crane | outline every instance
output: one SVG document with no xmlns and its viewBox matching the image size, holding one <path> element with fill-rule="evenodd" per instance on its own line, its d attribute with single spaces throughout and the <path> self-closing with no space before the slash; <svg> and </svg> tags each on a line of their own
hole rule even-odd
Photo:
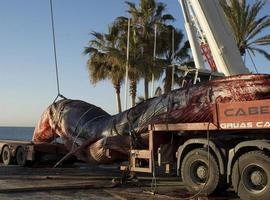
<svg viewBox="0 0 270 200">
<path fill-rule="evenodd" d="M 219 6 L 219 1 L 210 0 L 178 0 L 181 6 L 184 18 L 185 27 L 193 56 L 196 68 L 199 69 L 205 69 L 205 65 L 202 54 L 203 53 L 207 60 L 212 71 L 222 73 L 226 76 L 241 74 L 246 74 L 250 73 L 244 64 L 241 56 L 236 44 L 231 30 L 220 5 Z"/>
</svg>

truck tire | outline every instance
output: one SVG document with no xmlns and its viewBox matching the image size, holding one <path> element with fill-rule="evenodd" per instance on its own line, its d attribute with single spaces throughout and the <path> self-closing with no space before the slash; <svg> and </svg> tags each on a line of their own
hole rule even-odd
<svg viewBox="0 0 270 200">
<path fill-rule="evenodd" d="M 5 164 L 6 166 L 11 164 L 11 159 L 12 161 L 11 154 L 11 153 L 8 146 L 5 146 L 2 151 L 2 157 L 1 155 L 4 166 Z"/>
<path fill-rule="evenodd" d="M 217 163 L 214 157 L 210 154 L 209 157 L 210 172 L 208 177 L 208 154 L 207 150 L 200 148 L 201 149 L 196 149 L 189 152 L 184 158 L 182 162 L 181 169 L 181 173 L 183 182 L 187 189 L 193 194 L 200 193 L 209 195 L 213 193 L 217 187 L 219 182 L 220 177 L 218 164 Z"/>
<path fill-rule="evenodd" d="M 27 163 L 25 151 L 22 147 L 18 147 L 16 151 L 16 161 L 18 165 L 24 167 L 22 166 L 26 166 L 26 161 Z"/>
<path fill-rule="evenodd" d="M 256 199 L 261 200 L 269 200 L 270 188 L 270 157 L 261 151 L 251 151 L 240 156 L 233 166 L 232 175 L 232 184 L 235 191 L 241 199 L 250 200 Z"/>
</svg>

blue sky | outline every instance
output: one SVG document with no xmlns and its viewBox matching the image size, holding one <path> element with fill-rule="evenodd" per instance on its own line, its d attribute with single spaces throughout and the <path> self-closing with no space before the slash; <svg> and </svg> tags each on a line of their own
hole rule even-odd
<svg viewBox="0 0 270 200">
<path fill-rule="evenodd" d="M 52 44 L 49 3 L 49 0 L 0 0 L 0 100 L 0 126 L 34 126 L 37 122 L 44 109 L 53 101 L 57 94 Z M 81 99 L 101 107 L 110 113 L 114 114 L 116 112 L 114 91 L 110 83 L 106 81 L 98 83 L 96 86 L 90 84 L 86 67 L 87 56 L 82 55 L 83 49 L 87 44 L 90 39 L 89 32 L 94 31 L 104 32 L 116 16 L 127 15 L 124 0 L 54 0 L 55 29 L 56 33 L 56 41 L 58 57 L 60 88 L 63 95 L 69 98 L 76 99 Z M 167 11 L 172 14 L 176 19 L 175 24 L 178 28 L 183 29 L 182 15 L 177 0 L 163 0 L 167 5 Z M 270 73 L 270 63 L 265 59 L 258 55 L 255 60 L 260 72 L 266 73 Z M 142 86 L 140 83 L 139 88 L 138 95 L 143 95 Z M 270 10 L 269 6 L 264 10 L 264 14 Z M 250 66 L 249 61 L 246 65 Z M 122 96 L 124 92 L 122 87 Z M 159 80 L 156 85 L 160 84 Z"/>
</svg>

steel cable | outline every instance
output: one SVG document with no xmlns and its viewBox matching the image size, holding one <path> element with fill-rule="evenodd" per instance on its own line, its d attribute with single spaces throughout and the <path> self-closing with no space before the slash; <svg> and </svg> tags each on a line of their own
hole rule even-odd
<svg viewBox="0 0 270 200">
<path fill-rule="evenodd" d="M 56 101 L 58 97 L 64 98 L 65 100 L 65 98 L 60 92 L 60 86 L 59 79 L 58 66 L 57 55 L 56 44 L 55 27 L 54 22 L 53 5 L 52 0 L 50 0 L 50 13 L 51 19 L 52 35 L 53 49 L 54 55 L 54 59 L 55 69 L 56 77 L 57 91 L 57 95 L 53 102 L 55 102 Z"/>
</svg>

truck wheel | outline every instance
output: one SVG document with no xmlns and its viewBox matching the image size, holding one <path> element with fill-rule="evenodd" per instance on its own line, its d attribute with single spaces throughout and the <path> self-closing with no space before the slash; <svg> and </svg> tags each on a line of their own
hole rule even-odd
<svg viewBox="0 0 270 200">
<path fill-rule="evenodd" d="M 8 146 L 5 146 L 2 151 L 2 160 L 4 165 L 6 165 L 6 166 L 11 164 L 11 153 Z"/>
<path fill-rule="evenodd" d="M 16 153 L 16 160 L 18 165 L 23 167 L 24 166 L 26 165 L 26 155 L 24 149 L 22 147 L 18 147 Z"/>
<path fill-rule="evenodd" d="M 181 168 L 181 173 L 184 184 L 189 191 L 193 193 L 197 193 L 200 192 L 209 195 L 213 193 L 217 187 L 219 182 L 220 177 L 219 174 L 219 168 L 217 163 L 215 159 L 210 153 L 209 158 L 210 171 L 209 171 L 208 162 L 208 153 L 205 149 L 199 148 L 201 149 L 196 149 L 191 151 L 184 157 Z M 208 178 L 208 173 L 209 173 L 209 177 Z"/>
<path fill-rule="evenodd" d="M 270 192 L 270 157 L 266 155 L 261 151 L 252 151 L 247 153 L 246 153 L 239 157 L 239 158 L 236 162 L 233 167 L 232 176 L 232 184 L 235 191 L 241 199 L 249 200 L 253 199 L 268 200 Z"/>
</svg>

